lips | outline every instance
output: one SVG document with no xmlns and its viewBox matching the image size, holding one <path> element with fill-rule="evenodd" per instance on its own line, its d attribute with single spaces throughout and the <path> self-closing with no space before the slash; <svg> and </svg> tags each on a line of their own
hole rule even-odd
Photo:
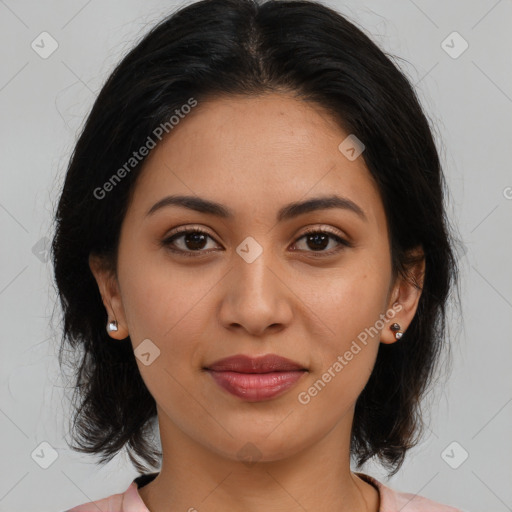
<svg viewBox="0 0 512 512">
<path fill-rule="evenodd" d="M 298 363 L 275 354 L 267 355 L 253 358 L 245 355 L 237 355 L 219 360 L 205 368 L 214 371 L 231 371 L 241 373 L 264 373 L 288 371 L 301 370 L 307 370 L 303 366 Z"/>
<path fill-rule="evenodd" d="M 249 401 L 263 401 L 279 396 L 292 387 L 308 370 L 298 363 L 274 354 L 254 358 L 247 356 L 239 355 L 219 360 L 205 368 L 212 377 L 215 383 L 222 389 L 239 398 Z"/>
</svg>

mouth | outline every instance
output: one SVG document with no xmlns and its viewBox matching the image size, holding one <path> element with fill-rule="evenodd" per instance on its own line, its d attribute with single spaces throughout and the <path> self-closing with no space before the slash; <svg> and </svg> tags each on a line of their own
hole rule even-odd
<svg viewBox="0 0 512 512">
<path fill-rule="evenodd" d="M 308 370 L 302 365 L 298 363 L 274 354 L 270 354 L 254 358 L 243 355 L 234 356 L 220 360 L 203 368 L 211 375 L 214 381 L 222 389 L 239 398 L 249 401 L 260 401 L 267 400 L 281 395 L 295 385 L 298 381 Z"/>
<path fill-rule="evenodd" d="M 256 357 L 252 357 L 240 354 L 221 359 L 203 368 L 212 371 L 228 371 L 240 373 L 245 373 L 258 374 L 275 372 L 294 371 L 306 370 L 308 369 L 299 363 L 275 354 L 270 354 Z"/>
</svg>

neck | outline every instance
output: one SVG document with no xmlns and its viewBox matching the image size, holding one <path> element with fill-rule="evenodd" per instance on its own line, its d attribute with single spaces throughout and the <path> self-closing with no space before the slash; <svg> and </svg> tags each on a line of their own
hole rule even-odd
<svg viewBox="0 0 512 512">
<path fill-rule="evenodd" d="M 233 457 L 226 456 L 213 446 L 209 449 L 188 436 L 159 411 L 159 421 L 163 455 L 160 473 L 154 480 L 139 490 L 140 495 L 150 512 L 166 512 L 177 510 L 219 512 L 227 510 L 234 512 L 260 512 L 274 510 L 289 512 L 304 510 L 311 512 L 377 512 L 379 507 L 379 495 L 376 489 L 350 471 L 350 458 L 349 453 L 351 418 L 339 423 L 326 435 L 316 443 L 288 454 L 276 454 L 275 449 L 266 452 L 275 454 L 267 457 L 253 444 L 245 444 L 245 450 L 239 451 L 243 443 L 233 441 Z M 272 435 L 267 435 L 266 442 L 260 441 L 256 446 L 268 448 Z"/>
</svg>

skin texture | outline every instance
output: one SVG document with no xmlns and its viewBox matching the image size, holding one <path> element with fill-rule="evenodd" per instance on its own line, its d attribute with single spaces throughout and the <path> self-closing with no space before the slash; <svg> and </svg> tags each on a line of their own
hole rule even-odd
<svg viewBox="0 0 512 512">
<path fill-rule="evenodd" d="M 280 92 L 260 96 L 219 98 L 201 103 L 150 153 L 138 181 L 121 230 L 117 277 L 103 270 L 99 258 L 91 256 L 90 263 L 110 318 L 119 320 L 119 330 L 110 336 L 120 339 L 130 336 L 134 349 L 146 338 L 159 348 L 161 354 L 148 366 L 137 360 L 142 377 L 157 404 L 163 459 L 161 474 L 139 492 L 151 512 L 182 510 L 259 512 L 300 510 L 331 512 L 378 511 L 379 493 L 349 470 L 350 433 L 355 403 L 371 374 L 379 344 L 396 342 L 390 324 L 397 321 L 405 331 L 414 316 L 421 291 L 392 273 L 387 223 L 379 192 L 361 156 L 350 162 L 337 147 L 349 135 L 320 107 Z M 309 370 L 283 395 L 261 402 L 245 402 L 221 389 L 203 368 L 216 360 L 239 353 L 254 356 L 275 353 L 300 363 Z M 393 307 L 401 310 L 337 374 L 308 404 L 299 403 L 297 394 L 310 388 L 365 329 Z M 363 210 L 366 220 L 347 209 L 324 209 L 277 223 L 277 210 L 289 203 L 334 194 L 348 198 Z M 158 201 L 169 194 L 194 195 L 221 203 L 235 212 L 232 220 L 175 206 L 163 208 L 146 217 L 146 212 Z M 183 236 L 173 241 L 175 250 L 203 251 L 200 257 L 180 256 L 161 244 L 178 227 L 199 228 L 210 235 L 202 244 Z M 307 228 L 328 229 L 352 245 L 344 246 L 331 237 L 323 250 L 303 236 Z M 249 264 L 235 250 L 250 235 L 263 249 L 259 257 Z M 252 442 L 256 464 L 246 464 L 238 452 Z M 410 270 L 421 283 L 422 264 Z"/>
</svg>

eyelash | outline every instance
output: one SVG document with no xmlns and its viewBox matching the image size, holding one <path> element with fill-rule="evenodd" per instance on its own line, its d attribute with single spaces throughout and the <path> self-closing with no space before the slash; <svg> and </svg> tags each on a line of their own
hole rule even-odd
<svg viewBox="0 0 512 512">
<path fill-rule="evenodd" d="M 178 228 L 173 234 L 162 241 L 162 245 L 172 252 L 181 255 L 189 257 L 200 257 L 213 251 L 188 251 L 172 248 L 171 244 L 177 239 L 188 234 L 202 234 L 208 236 L 213 240 L 213 237 L 207 232 L 197 228 Z M 340 244 L 336 249 L 328 251 L 304 251 L 307 252 L 311 252 L 313 257 L 326 257 L 331 256 L 341 251 L 345 247 L 352 247 L 352 244 L 340 237 L 330 230 L 323 228 L 311 228 L 305 232 L 297 239 L 295 243 L 307 236 L 313 234 L 324 234 L 329 236 Z"/>
</svg>

